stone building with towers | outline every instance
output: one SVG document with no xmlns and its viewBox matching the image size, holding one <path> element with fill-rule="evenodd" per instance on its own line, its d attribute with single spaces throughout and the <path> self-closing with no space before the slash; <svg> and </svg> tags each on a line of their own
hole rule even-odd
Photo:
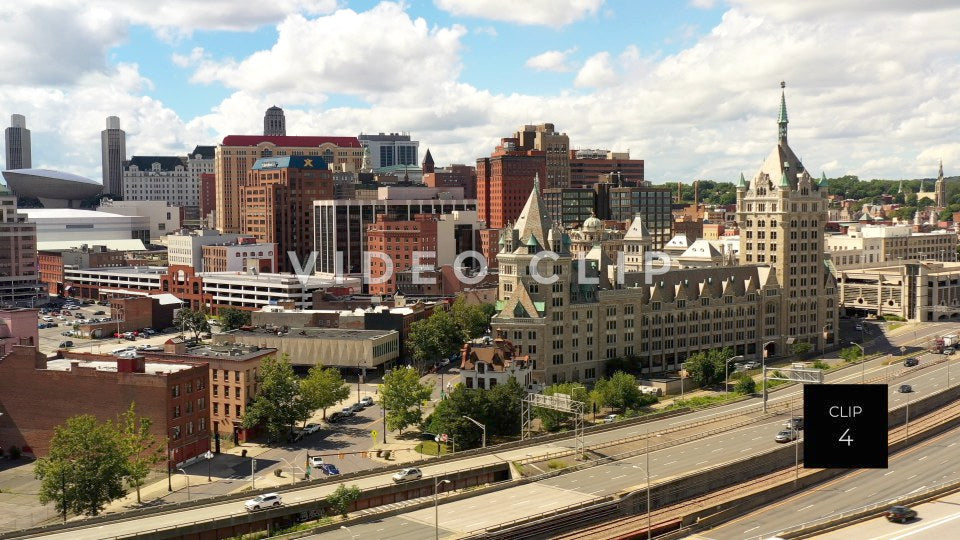
<svg viewBox="0 0 960 540">
<path fill-rule="evenodd" d="M 600 244 L 585 253 L 581 246 L 574 254 L 571 238 L 546 211 L 538 179 L 516 221 L 507 223 L 499 232 L 499 275 L 497 311 L 491 323 L 495 334 L 513 342 L 517 354 L 528 355 L 533 363 L 533 381 L 542 384 L 591 380 L 604 375 L 607 359 L 632 357 L 638 359 L 644 373 L 674 372 L 689 356 L 712 349 L 730 348 L 733 354 L 754 358 L 787 354 L 793 343 L 808 342 L 817 350 L 837 344 L 837 286 L 823 259 L 823 232 L 826 219 L 826 183 L 813 180 L 788 145 L 785 99 L 782 95 L 777 144 L 754 178 L 738 187 L 738 215 L 742 229 L 739 265 L 716 267 L 653 269 L 644 273 L 643 259 L 652 242 L 642 218 L 634 220 L 623 237 L 624 262 L 621 266 Z"/>
<path fill-rule="evenodd" d="M 939 164 L 938 176 L 934 186 L 934 191 L 930 192 L 923 191 L 924 185 L 923 179 L 916 197 L 918 201 L 926 197 L 933 202 L 936 208 L 941 209 L 946 208 L 948 204 L 945 187 L 945 182 L 942 161 L 942 159 Z"/>
</svg>

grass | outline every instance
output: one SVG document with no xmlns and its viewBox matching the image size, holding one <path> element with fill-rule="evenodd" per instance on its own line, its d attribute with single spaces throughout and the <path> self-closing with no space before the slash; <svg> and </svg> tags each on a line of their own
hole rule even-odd
<svg viewBox="0 0 960 540">
<path fill-rule="evenodd" d="M 742 397 L 742 394 L 732 393 L 707 396 L 698 396 L 690 398 L 685 398 L 677 399 L 672 403 L 661 410 L 672 410 L 684 408 L 698 409 L 721 403 L 725 403 Z"/>
<path fill-rule="evenodd" d="M 422 441 L 415 446 L 415 450 L 420 453 L 425 455 L 438 456 L 438 447 L 441 456 L 450 453 L 450 448 L 447 444 L 442 444 L 432 441 Z"/>
<path fill-rule="evenodd" d="M 904 323 L 900 322 L 893 322 L 888 325 L 888 331 L 891 331 L 896 329 L 897 328 L 904 326 Z"/>
<path fill-rule="evenodd" d="M 558 460 L 554 459 L 547 462 L 547 467 L 552 470 L 561 469 L 567 467 L 566 462 L 562 460 Z"/>
</svg>

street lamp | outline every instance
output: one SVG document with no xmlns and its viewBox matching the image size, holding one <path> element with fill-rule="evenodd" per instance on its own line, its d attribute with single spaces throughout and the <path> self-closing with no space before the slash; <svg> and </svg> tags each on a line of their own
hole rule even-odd
<svg viewBox="0 0 960 540">
<path fill-rule="evenodd" d="M 765 362 L 767 355 L 767 346 L 771 344 L 776 344 L 775 339 L 764 343 L 761 350 L 762 370 L 762 384 L 763 388 L 762 395 L 762 409 L 765 414 L 767 411 L 767 396 L 768 392 L 767 385 L 767 378 Z"/>
<path fill-rule="evenodd" d="M 214 456 L 215 455 L 209 450 L 203 454 L 203 457 L 207 460 L 208 466 L 208 482 L 212 482 L 211 473 L 211 463 Z"/>
<path fill-rule="evenodd" d="M 863 346 L 855 342 L 851 341 L 850 343 L 860 348 L 862 357 L 861 362 L 861 384 L 864 384 L 865 380 L 865 364 L 866 360 L 865 355 L 865 350 Z"/>
<path fill-rule="evenodd" d="M 280 459 L 290 466 L 291 476 L 291 484 L 295 484 L 296 481 L 295 476 L 295 468 L 293 464 L 289 461 L 286 459 L 282 457 L 280 457 Z"/>
<path fill-rule="evenodd" d="M 351 530 L 346 526 L 341 524 L 340 529 L 341 529 L 345 531 L 350 535 L 351 539 L 352 540 L 356 540 L 357 536 L 352 534 Z"/>
<path fill-rule="evenodd" d="M 190 491 L 190 487 L 189 476 L 183 468 L 178 468 L 178 472 L 179 470 L 184 476 L 186 480 L 187 496 L 187 501 L 189 502 L 191 498 Z"/>
<path fill-rule="evenodd" d="M 486 429 L 485 425 L 470 417 L 465 415 L 461 417 L 468 420 L 482 429 L 482 448 L 485 448 L 486 438 Z M 438 454 L 439 456 L 439 449 Z"/>
<path fill-rule="evenodd" d="M 906 394 L 907 401 L 906 404 L 906 408 L 905 415 L 906 413 L 905 422 L 905 430 L 906 428 L 905 441 L 903 442 L 907 443 L 909 438 L 909 417 L 910 393 L 912 393 L 912 389 L 908 392 L 903 392 L 902 387 L 897 391 L 902 394 Z"/>
<path fill-rule="evenodd" d="M 745 358 L 741 355 L 737 355 L 730 358 L 725 361 L 725 384 L 724 389 L 725 393 L 728 393 L 729 367 L 730 362 L 740 359 L 741 360 Z"/>
<path fill-rule="evenodd" d="M 435 521 L 435 536 L 436 540 L 439 540 L 439 524 L 438 501 L 438 492 L 440 484 L 441 485 L 453 483 L 449 480 L 445 479 L 441 480 L 439 479 L 435 479 L 434 488 L 435 486 L 434 495 Z"/>
</svg>

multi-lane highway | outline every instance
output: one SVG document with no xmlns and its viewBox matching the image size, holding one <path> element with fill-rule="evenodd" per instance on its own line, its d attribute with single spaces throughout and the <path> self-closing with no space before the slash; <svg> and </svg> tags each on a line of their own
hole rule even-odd
<svg viewBox="0 0 960 540">
<path fill-rule="evenodd" d="M 960 447 L 960 427 L 923 442 L 891 457 L 888 469 L 861 469 L 825 483 L 697 535 L 698 539 L 718 540 L 775 537 L 777 532 L 846 511 L 852 510 L 900 496 L 919 492 L 942 482 L 960 481 L 960 460 L 956 460 Z M 833 538 L 878 538 L 873 534 L 850 534 L 865 529 L 851 526 L 846 535 L 841 530 L 827 536 Z M 960 516 L 960 510 L 953 508 L 948 512 L 939 511 L 925 514 L 926 509 L 920 508 L 922 522 L 930 525 L 935 515 Z M 892 524 L 882 528 L 885 532 L 902 533 L 921 529 Z M 875 523 L 869 530 L 879 530 Z"/>
<path fill-rule="evenodd" d="M 890 540 L 912 538 L 916 539 L 931 538 L 960 538 L 960 493 L 955 493 L 931 502 L 911 507 L 918 512 L 918 519 L 905 524 L 891 523 L 882 517 L 869 520 L 820 535 L 816 538 L 824 540 L 848 540 L 852 538 L 869 538 L 873 540 Z"/>
<path fill-rule="evenodd" d="M 530 484 L 442 505 L 441 521 L 454 531 L 470 531 L 533 514 L 545 512 L 644 484 L 645 456 L 640 456 L 602 466 L 591 468 Z M 650 479 L 656 481 L 760 453 L 776 446 L 773 437 L 787 414 L 731 431 L 725 432 L 650 453 Z M 222 517 L 242 512 L 242 501 L 199 506 L 175 512 L 106 523 L 89 529 L 73 530 L 49 536 L 53 538 L 106 538 Z M 588 436 L 585 441 L 587 445 L 660 430 L 733 412 L 754 413 L 759 407 L 758 398 L 722 407 Z M 453 470 L 475 467 L 494 461 L 512 461 L 573 446 L 571 439 L 538 446 L 522 448 L 424 467 L 424 476 L 440 476 Z M 919 370 L 896 381 L 913 384 L 916 391 L 911 400 L 943 387 L 946 365 Z M 384 534 L 375 530 L 367 532 L 375 537 L 389 538 L 420 523 L 433 522 L 431 509 L 391 518 Z M 891 369 L 881 364 L 882 358 L 867 362 L 862 371 L 859 366 L 827 374 L 827 382 L 856 382 Z M 283 495 L 288 502 L 305 501 L 324 497 L 335 488 L 334 484 L 289 490 Z M 354 483 L 362 489 L 390 483 L 389 474 L 358 479 Z M 797 386 L 776 391 L 769 402 L 774 403 L 798 397 L 801 388 Z M 947 325 L 933 324 L 924 327 L 917 338 L 947 332 Z M 893 348 L 915 339 L 912 332 L 891 340 Z M 960 383 L 960 368 L 953 367 L 954 382 Z M 891 406 L 897 406 L 897 395 L 891 395 Z M 921 363 L 931 362 L 932 356 L 923 356 Z M 950 362 L 960 365 L 960 357 Z"/>
</svg>

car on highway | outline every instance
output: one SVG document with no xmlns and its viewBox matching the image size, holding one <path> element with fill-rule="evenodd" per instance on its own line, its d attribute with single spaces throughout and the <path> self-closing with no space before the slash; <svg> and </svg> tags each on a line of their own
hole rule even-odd
<svg viewBox="0 0 960 540">
<path fill-rule="evenodd" d="M 315 468 L 320 468 L 324 465 L 324 461 L 322 456 L 318 456 L 314 455 L 315 456 L 309 456 L 308 460 L 310 467 Z"/>
<path fill-rule="evenodd" d="M 309 423 L 304 426 L 303 431 L 307 434 L 313 434 L 317 432 L 321 427 L 319 423 Z"/>
<path fill-rule="evenodd" d="M 332 464 L 324 464 L 320 466 L 320 470 L 326 475 L 330 476 L 339 475 L 340 471 Z"/>
<path fill-rule="evenodd" d="M 917 518 L 917 512 L 909 507 L 903 506 L 894 506 L 887 510 L 884 515 L 889 522 L 896 522 L 905 523 L 914 519 Z"/>
<path fill-rule="evenodd" d="M 955 354 L 956 350 L 952 347 L 947 347 L 949 348 L 945 348 L 943 352 L 944 355 L 951 355 Z"/>
<path fill-rule="evenodd" d="M 793 441 L 797 439 L 797 435 L 795 430 L 792 429 L 788 430 L 782 430 L 776 434 L 775 441 L 779 443 L 784 443 Z"/>
<path fill-rule="evenodd" d="M 362 398 L 360 403 L 362 403 L 364 407 L 366 407 L 373 406 L 375 402 L 374 401 L 372 397 L 369 396 Z"/>
<path fill-rule="evenodd" d="M 907 384 L 901 384 L 899 388 L 899 392 L 902 393 L 908 393 L 912 392 L 912 388 L 911 385 Z"/>
<path fill-rule="evenodd" d="M 802 417 L 795 417 L 788 420 L 784 425 L 785 428 L 796 430 L 803 430 L 804 424 Z"/>
<path fill-rule="evenodd" d="M 911 367 L 915 366 L 919 364 L 919 359 L 915 357 L 911 357 L 906 359 L 903 364 L 906 367 Z"/>
<path fill-rule="evenodd" d="M 419 468 L 407 468 L 395 473 L 392 477 L 393 481 L 398 483 L 406 481 L 415 480 L 422 478 L 422 473 Z"/>
<path fill-rule="evenodd" d="M 263 494 L 245 502 L 244 505 L 247 511 L 256 511 L 264 508 L 280 506 L 282 505 L 282 499 L 280 495 L 276 493 L 266 493 L 268 494 Z"/>
</svg>

